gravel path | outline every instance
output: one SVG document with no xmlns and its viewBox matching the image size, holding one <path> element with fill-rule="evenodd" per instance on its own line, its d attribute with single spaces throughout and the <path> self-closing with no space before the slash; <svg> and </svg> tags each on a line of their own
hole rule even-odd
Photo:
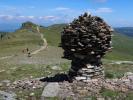
<svg viewBox="0 0 133 100">
<path fill-rule="evenodd" d="M 48 44 L 47 43 L 47 42 L 42 33 L 40 33 L 40 31 L 39 27 L 37 27 L 37 31 L 40 35 L 42 40 L 43 40 L 43 46 L 39 49 L 32 52 L 31 55 L 34 55 L 40 52 L 41 51 L 46 49 Z"/>
</svg>

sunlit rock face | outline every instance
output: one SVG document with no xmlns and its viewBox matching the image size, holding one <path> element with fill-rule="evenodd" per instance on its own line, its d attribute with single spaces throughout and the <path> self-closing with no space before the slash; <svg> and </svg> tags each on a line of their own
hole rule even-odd
<svg viewBox="0 0 133 100">
<path fill-rule="evenodd" d="M 82 14 L 84 15 L 79 16 L 79 18 L 78 19 L 74 19 L 74 21 L 64 28 L 64 29 L 61 35 L 61 46 L 64 50 L 64 58 L 71 60 L 72 60 L 71 67 L 69 74 L 70 78 L 76 79 L 79 80 L 85 80 L 101 76 L 105 75 L 104 74 L 102 66 L 101 58 L 106 54 L 106 52 L 111 50 L 111 33 L 113 30 L 110 26 L 106 24 L 106 23 L 102 18 L 95 16 L 88 15 L 87 13 Z"/>
</svg>

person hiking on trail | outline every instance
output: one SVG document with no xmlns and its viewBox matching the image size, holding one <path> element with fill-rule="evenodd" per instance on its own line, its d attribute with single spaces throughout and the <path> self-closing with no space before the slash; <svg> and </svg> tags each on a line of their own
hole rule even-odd
<svg viewBox="0 0 133 100">
<path fill-rule="evenodd" d="M 31 57 L 31 53 L 29 51 L 28 53 L 28 57 Z"/>
<path fill-rule="evenodd" d="M 28 53 L 30 51 L 28 50 L 30 49 L 26 48 L 21 51 L 24 53 Z"/>
<path fill-rule="evenodd" d="M 28 48 L 26 48 L 26 51 L 28 55 L 28 57 L 31 57 L 31 54 Z"/>
<path fill-rule="evenodd" d="M 29 50 L 30 49 L 26 48 L 26 51 L 29 52 Z"/>
<path fill-rule="evenodd" d="M 3 35 L 2 33 L 0 37 L 1 37 L 1 41 L 2 40 L 4 36 Z"/>
</svg>

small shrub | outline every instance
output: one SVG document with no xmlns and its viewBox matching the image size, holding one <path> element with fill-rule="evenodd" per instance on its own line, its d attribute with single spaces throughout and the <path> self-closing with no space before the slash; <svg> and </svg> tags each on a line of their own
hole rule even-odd
<svg viewBox="0 0 133 100">
<path fill-rule="evenodd" d="M 108 78 L 114 78 L 114 74 L 110 72 L 105 72 L 105 77 Z"/>
</svg>

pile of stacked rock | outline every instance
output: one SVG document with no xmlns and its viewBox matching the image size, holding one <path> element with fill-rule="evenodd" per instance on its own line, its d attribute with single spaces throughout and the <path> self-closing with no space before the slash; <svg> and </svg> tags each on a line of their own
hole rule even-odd
<svg viewBox="0 0 133 100">
<path fill-rule="evenodd" d="M 103 76 L 103 71 L 101 59 L 106 53 L 106 52 L 111 50 L 111 32 L 113 31 L 111 27 L 106 24 L 100 17 L 88 15 L 86 12 L 84 15 L 79 16 L 79 18 L 78 19 L 74 19 L 74 21 L 64 28 L 64 29 L 61 35 L 61 46 L 64 50 L 64 58 L 66 58 L 72 60 L 70 72 L 69 70 L 69 76 L 70 78 L 74 78 L 78 80 L 86 80 L 97 77 L 102 76 Z"/>
</svg>

